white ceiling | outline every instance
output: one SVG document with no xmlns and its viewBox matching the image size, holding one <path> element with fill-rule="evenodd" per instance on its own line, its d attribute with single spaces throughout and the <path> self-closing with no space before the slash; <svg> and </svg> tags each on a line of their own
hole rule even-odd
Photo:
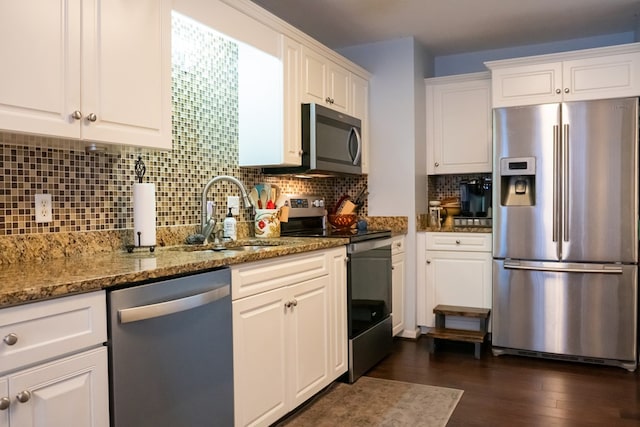
<svg viewBox="0 0 640 427">
<path fill-rule="evenodd" d="M 636 16 L 640 11 L 640 1 L 636 0 L 251 0 L 333 49 L 397 38 L 413 36 L 434 56 L 541 43 L 632 31 L 636 29 Z"/>
</svg>

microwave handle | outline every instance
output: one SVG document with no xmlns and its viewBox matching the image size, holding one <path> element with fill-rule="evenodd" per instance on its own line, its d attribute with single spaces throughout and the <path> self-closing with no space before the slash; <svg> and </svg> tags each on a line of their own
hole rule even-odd
<svg viewBox="0 0 640 427">
<path fill-rule="evenodd" d="M 354 158 L 352 158 L 354 166 L 358 164 L 360 160 L 362 151 L 362 143 L 360 134 L 357 128 L 353 127 L 352 127 L 350 131 L 349 137 L 347 143 L 348 144 L 350 143 L 352 136 L 352 134 L 355 134 L 357 143 L 357 150 L 356 154 Z M 350 150 L 349 149 L 349 154 L 351 154 Z"/>
</svg>

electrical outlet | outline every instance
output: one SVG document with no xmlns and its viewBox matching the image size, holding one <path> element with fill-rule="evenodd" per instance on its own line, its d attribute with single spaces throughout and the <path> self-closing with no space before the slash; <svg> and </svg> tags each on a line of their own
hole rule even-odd
<svg viewBox="0 0 640 427">
<path fill-rule="evenodd" d="M 229 208 L 233 209 L 232 210 L 232 214 L 235 215 L 239 215 L 239 204 L 240 206 L 239 196 L 228 196 L 227 199 L 227 213 Z"/>
<path fill-rule="evenodd" d="M 51 194 L 35 194 L 35 217 L 36 223 L 47 223 L 52 221 L 52 199 Z"/>
</svg>

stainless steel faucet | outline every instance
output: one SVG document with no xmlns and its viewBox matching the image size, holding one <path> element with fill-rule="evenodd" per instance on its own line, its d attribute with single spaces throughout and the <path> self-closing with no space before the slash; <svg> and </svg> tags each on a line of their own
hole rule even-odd
<svg viewBox="0 0 640 427">
<path fill-rule="evenodd" d="M 204 244 L 207 244 L 209 236 L 210 236 L 216 224 L 216 220 L 214 216 L 208 219 L 207 216 L 207 195 L 209 190 L 213 184 L 219 181 L 228 181 L 236 185 L 239 189 L 244 202 L 245 207 L 254 207 L 249 199 L 247 190 L 241 182 L 236 178 L 232 176 L 220 175 L 222 176 L 216 176 L 206 183 L 202 192 L 202 198 L 201 202 L 202 206 L 201 217 L 201 232 L 204 236 Z"/>
</svg>

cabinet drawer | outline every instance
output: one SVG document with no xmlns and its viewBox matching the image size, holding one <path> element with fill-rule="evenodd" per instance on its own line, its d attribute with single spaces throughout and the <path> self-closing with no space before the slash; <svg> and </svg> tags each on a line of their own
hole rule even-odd
<svg viewBox="0 0 640 427">
<path fill-rule="evenodd" d="M 426 250 L 458 251 L 487 252 L 491 252 L 492 248 L 492 235 L 488 233 L 426 233 Z"/>
<path fill-rule="evenodd" d="M 404 236 L 400 236 L 392 239 L 392 255 L 396 255 L 405 252 L 405 240 Z"/>
<path fill-rule="evenodd" d="M 330 265 L 326 250 L 308 253 L 243 264 L 238 266 L 232 266 L 231 272 L 232 276 L 232 301 L 241 298 L 322 276 L 330 274 Z"/>
<path fill-rule="evenodd" d="M 3 340 L 0 344 L 1 373 L 100 344 L 106 340 L 106 301 L 104 292 L 100 291 L 8 308 L 0 310 L 0 336 Z M 15 335 L 16 342 L 12 345 L 8 344 Z"/>
</svg>

